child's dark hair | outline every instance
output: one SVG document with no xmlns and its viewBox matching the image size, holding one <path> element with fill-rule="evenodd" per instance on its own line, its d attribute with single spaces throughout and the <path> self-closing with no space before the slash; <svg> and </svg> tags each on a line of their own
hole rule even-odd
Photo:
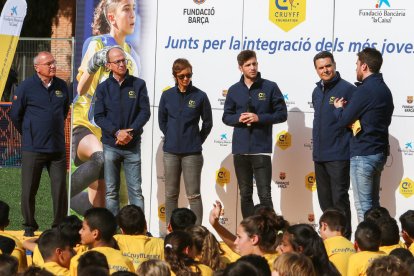
<svg viewBox="0 0 414 276">
<path fill-rule="evenodd" d="M 7 254 L 0 254 L 0 275 L 11 276 L 17 275 L 18 269 L 18 259 L 13 256 L 11 256 Z"/>
<path fill-rule="evenodd" d="M 414 238 L 414 210 L 409 210 L 407 211 L 401 215 L 399 219 L 401 223 L 401 228 L 411 237 L 409 238 Z"/>
<path fill-rule="evenodd" d="M 135 205 L 127 205 L 121 209 L 116 217 L 118 225 L 122 230 L 124 234 L 131 235 L 145 234 L 146 230 L 146 222 L 145 215 L 141 208 Z"/>
<path fill-rule="evenodd" d="M 366 211 L 364 215 L 364 220 L 370 220 L 375 222 L 379 219 L 383 217 L 391 217 L 388 210 L 384 207 L 377 206 L 379 207 L 373 207 Z"/>
<path fill-rule="evenodd" d="M 384 217 L 380 219 L 375 223 L 379 226 L 379 227 L 381 231 L 381 246 L 386 246 L 399 244 L 400 238 L 400 232 L 397 223 L 395 219 L 390 217 Z"/>
<path fill-rule="evenodd" d="M 106 256 L 102 253 L 97 251 L 91 250 L 84 253 L 79 257 L 77 271 L 78 271 L 78 275 L 85 269 L 92 266 L 93 267 L 100 267 L 107 270 L 109 273 L 109 267 Z"/>
<path fill-rule="evenodd" d="M 6 254 L 11 255 L 14 250 L 16 246 L 16 245 L 15 241 L 11 238 L 4 236 L 0 235 L 0 249 L 3 254 Z"/>
<path fill-rule="evenodd" d="M 330 208 L 325 210 L 319 220 L 319 224 L 324 223 L 326 223 L 331 231 L 337 231 L 341 233 L 343 235 L 345 231 L 346 227 L 346 217 L 344 213 L 340 210 L 338 209 Z"/>
<path fill-rule="evenodd" d="M 239 223 L 250 238 L 255 235 L 259 238 L 258 245 L 261 251 L 265 253 L 273 253 L 275 252 L 279 228 L 276 224 L 275 220 L 267 216 L 261 215 L 254 215 L 256 216 L 251 216 L 244 219 Z"/>
<path fill-rule="evenodd" d="M 221 248 L 218 241 L 215 237 L 206 227 L 202 226 L 192 226 L 185 230 L 191 235 L 193 242 L 193 247 L 198 255 L 202 257 L 198 260 L 203 264 L 209 266 L 214 271 L 225 268 L 225 263 L 222 262 L 220 257 L 225 253 Z"/>
<path fill-rule="evenodd" d="M 170 220 L 170 224 L 172 228 L 173 232 L 178 230 L 183 231 L 188 227 L 195 225 L 197 218 L 193 211 L 187 208 L 177 208 L 172 211 Z"/>
<path fill-rule="evenodd" d="M 91 230 L 99 230 L 100 238 L 104 241 L 109 243 L 112 242 L 112 238 L 116 231 L 117 225 L 115 217 L 108 209 L 99 207 L 95 207 L 87 210 L 84 215 L 84 219 Z"/>
<path fill-rule="evenodd" d="M 21 275 L 25 276 L 53 276 L 55 275 L 43 268 L 38 267 L 34 266 L 29 266 L 26 271 Z"/>
<path fill-rule="evenodd" d="M 192 239 L 189 233 L 182 231 L 174 231 L 169 234 L 165 237 L 164 244 L 164 249 L 165 261 L 169 263 L 172 271 L 177 275 L 201 275 L 201 271 L 197 266 L 197 262 L 190 257 L 184 253 L 185 248 L 192 248 L 193 244 Z M 196 272 L 193 272 L 190 267 L 192 266 L 196 268 Z"/>
<path fill-rule="evenodd" d="M 45 231 L 44 231 L 40 236 L 38 240 L 38 247 L 41 254 L 44 260 L 46 260 L 53 256 L 54 253 L 57 248 L 64 249 L 67 247 L 71 247 L 71 241 L 65 236 L 57 229 L 50 229 Z"/>
<path fill-rule="evenodd" d="M 360 223 L 357 227 L 355 234 L 355 240 L 357 243 L 360 250 L 365 251 L 378 251 L 381 243 L 381 231 L 379 227 L 373 222 L 368 220 L 369 221 L 364 221 Z"/>
<path fill-rule="evenodd" d="M 10 209 L 9 205 L 5 202 L 0 200 L 0 228 L 4 228 L 8 226 L 9 222 L 9 213 Z"/>
<path fill-rule="evenodd" d="M 74 215 L 69 215 L 71 216 L 66 216 L 58 226 L 58 229 L 64 237 L 66 237 L 70 242 L 72 247 L 74 247 L 81 242 L 81 238 L 79 232 L 82 227 L 82 222 L 78 217 Z"/>
<path fill-rule="evenodd" d="M 340 275 L 340 274 L 333 264 L 330 262 L 324 245 L 322 239 L 314 229 L 314 228 L 307 224 L 297 224 L 290 226 L 287 230 L 287 234 L 290 242 L 295 252 L 299 252 L 311 258 L 313 264 L 316 271 L 317 275 Z"/>
</svg>

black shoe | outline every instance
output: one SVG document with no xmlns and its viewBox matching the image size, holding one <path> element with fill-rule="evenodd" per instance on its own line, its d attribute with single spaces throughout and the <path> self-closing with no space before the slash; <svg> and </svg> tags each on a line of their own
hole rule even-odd
<svg viewBox="0 0 414 276">
<path fill-rule="evenodd" d="M 34 230 L 31 228 L 26 228 L 24 231 L 24 232 L 23 236 L 28 237 L 32 237 L 36 236 L 34 234 Z"/>
</svg>

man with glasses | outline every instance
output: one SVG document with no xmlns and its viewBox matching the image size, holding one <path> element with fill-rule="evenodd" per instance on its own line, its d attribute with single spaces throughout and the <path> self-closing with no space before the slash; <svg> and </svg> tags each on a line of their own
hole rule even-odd
<svg viewBox="0 0 414 276">
<path fill-rule="evenodd" d="M 57 226 L 66 215 L 67 211 L 66 168 L 65 136 L 64 132 L 65 120 L 69 110 L 70 102 L 68 90 L 66 83 L 56 76 L 56 62 L 52 54 L 48 52 L 39 52 L 34 59 L 34 68 L 36 73 L 21 83 L 18 87 L 14 97 L 10 116 L 15 126 L 22 135 L 22 182 L 21 205 L 25 231 L 23 236 L 34 236 L 34 232 L 39 228 L 34 216 L 35 210 L 35 198 L 39 185 L 43 167 L 47 168 L 51 181 L 51 189 L 53 202 L 54 216 L 52 227 Z"/>
<path fill-rule="evenodd" d="M 99 84 L 96 90 L 96 99 L 94 116 L 96 124 L 102 129 L 102 136 L 101 140 L 104 147 L 104 176 L 106 184 L 106 206 L 115 216 L 119 211 L 119 196 L 121 163 L 123 163 L 128 191 L 128 196 L 130 204 L 134 204 L 144 210 L 144 200 L 141 187 L 141 159 L 140 148 L 141 136 L 144 126 L 150 118 L 150 108 L 148 95 L 145 81 L 129 74 L 127 69 L 128 61 L 124 51 L 118 47 L 114 47 L 108 50 L 106 57 L 107 62 L 106 66 L 110 73 L 109 78 Z"/>
<path fill-rule="evenodd" d="M 250 50 L 243 50 L 237 57 L 239 68 L 242 74 L 240 81 L 229 88 L 224 107 L 224 113 L 222 119 L 225 124 L 234 127 L 232 150 L 235 170 L 240 192 L 242 217 L 245 218 L 253 214 L 253 177 L 255 178 L 258 195 L 261 204 L 273 208 L 271 193 L 272 166 L 271 161 L 272 145 L 272 132 L 273 124 L 281 123 L 287 121 L 287 108 L 282 94 L 276 83 L 262 78 L 258 68 L 256 53 Z"/>
</svg>

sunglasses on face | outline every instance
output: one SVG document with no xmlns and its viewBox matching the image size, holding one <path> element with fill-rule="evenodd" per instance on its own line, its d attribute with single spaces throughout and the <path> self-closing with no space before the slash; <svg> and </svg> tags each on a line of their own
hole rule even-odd
<svg viewBox="0 0 414 276">
<path fill-rule="evenodd" d="M 185 79 L 183 78 L 191 79 L 193 74 L 191 73 L 188 74 L 178 75 L 176 77 L 181 80 Z"/>
</svg>

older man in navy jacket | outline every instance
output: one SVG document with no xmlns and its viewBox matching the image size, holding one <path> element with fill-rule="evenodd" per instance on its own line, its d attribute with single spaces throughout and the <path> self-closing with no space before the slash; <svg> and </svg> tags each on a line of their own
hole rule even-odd
<svg viewBox="0 0 414 276">
<path fill-rule="evenodd" d="M 111 72 L 108 79 L 98 85 L 96 91 L 95 116 L 94 116 L 96 124 L 102 129 L 102 142 L 104 146 L 104 174 L 106 185 L 106 206 L 115 216 L 119 211 L 119 200 L 120 174 L 121 162 L 124 166 L 125 176 L 128 191 L 129 202 L 144 209 L 144 198 L 142 194 L 141 183 L 141 157 L 140 150 L 141 136 L 144 126 L 150 118 L 150 108 L 147 90 L 145 82 L 141 79 L 128 74 L 127 66 L 128 62 L 124 51 L 118 47 L 113 47 L 107 53 L 107 67 Z"/>
<path fill-rule="evenodd" d="M 22 186 L 21 207 L 24 220 L 25 236 L 33 236 L 38 227 L 34 216 L 35 210 L 35 198 L 39 185 L 43 167 L 47 168 L 51 181 L 51 189 L 53 202 L 54 218 L 52 226 L 57 226 L 67 213 L 66 166 L 65 142 L 64 127 L 70 104 L 68 89 L 66 83 L 56 76 L 56 61 L 50 52 L 40 52 L 34 59 L 34 66 L 36 74 L 22 82 L 18 87 L 14 97 L 11 112 L 11 118 L 18 131 L 22 134 Z"/>
</svg>

